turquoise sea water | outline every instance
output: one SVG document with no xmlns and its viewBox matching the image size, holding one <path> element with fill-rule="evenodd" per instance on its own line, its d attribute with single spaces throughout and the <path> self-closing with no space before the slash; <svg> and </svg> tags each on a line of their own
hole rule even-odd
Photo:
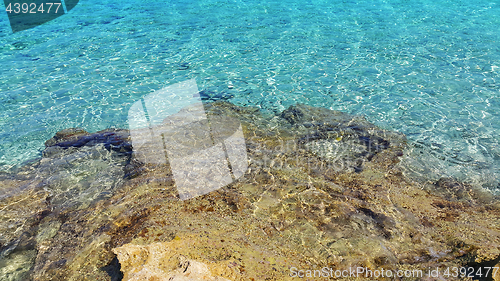
<svg viewBox="0 0 500 281">
<path fill-rule="evenodd" d="M 410 147 L 401 164 L 408 174 L 425 179 L 436 179 L 442 176 L 452 176 L 492 189 L 498 189 L 500 175 L 500 1 L 445 1 L 441 0 L 389 1 L 214 1 L 139 1 L 81 0 L 79 4 L 66 15 L 38 27 L 12 34 L 5 12 L 0 15 L 0 170 L 9 170 L 39 156 L 45 141 L 64 128 L 81 127 L 91 132 L 111 127 L 127 128 L 127 113 L 132 103 L 151 92 L 187 79 L 196 79 L 199 89 L 217 94 L 225 92 L 232 103 L 256 106 L 270 112 L 279 112 L 298 102 L 365 116 L 379 126 L 405 133 L 410 141 Z"/>
</svg>

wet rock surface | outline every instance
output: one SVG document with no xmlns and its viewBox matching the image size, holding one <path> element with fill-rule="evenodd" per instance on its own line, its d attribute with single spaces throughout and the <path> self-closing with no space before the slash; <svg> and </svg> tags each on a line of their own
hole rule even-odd
<svg viewBox="0 0 500 281">
<path fill-rule="evenodd" d="M 177 237 L 172 242 L 155 243 L 144 246 L 129 244 L 113 249 L 113 251 L 118 257 L 122 268 L 125 273 L 124 280 L 162 280 L 171 281 L 192 280 L 223 281 L 230 280 L 218 275 L 231 275 L 228 264 L 206 261 L 204 262 L 188 259 L 184 256 L 188 251 L 193 251 L 193 246 L 198 248 L 200 244 L 197 240 L 186 239 L 182 240 Z"/>
<path fill-rule="evenodd" d="M 51 139 L 46 142 L 46 149 L 42 152 L 43 157 L 22 168 L 16 173 L 3 176 L 0 205 L 2 210 L 0 218 L 0 255 L 4 270 L 11 268 L 9 272 L 1 275 L 12 280 L 26 280 L 21 273 L 33 271 L 35 258 L 40 251 L 39 247 L 47 241 L 56 237 L 61 227 L 62 222 L 57 219 L 59 212 L 71 209 L 84 209 L 95 202 L 111 196 L 116 187 L 123 184 L 126 168 L 131 158 L 131 148 L 127 130 L 106 130 L 92 134 L 88 133 L 81 129 L 74 128 L 60 131 Z"/>
<path fill-rule="evenodd" d="M 222 189 L 185 201 L 180 201 L 169 165 L 153 165 L 134 161 L 126 131 L 105 131 L 93 134 L 75 128 L 61 133 L 48 142 L 42 159 L 31 164 L 16 174 L 2 177 L 1 182 L 6 192 L 0 196 L 0 260 L 2 280 L 141 280 L 133 278 L 161 276 L 184 278 L 186 263 L 193 265 L 191 273 L 216 280 L 289 280 L 291 267 L 307 270 L 328 267 L 340 270 L 358 266 L 374 270 L 424 270 L 496 262 L 500 254 L 500 206 L 498 198 L 447 177 L 426 187 L 405 177 L 398 168 L 398 159 L 405 147 L 405 138 L 401 134 L 380 129 L 360 117 L 324 109 L 299 105 L 291 107 L 278 115 L 262 115 L 256 108 L 245 108 L 219 101 L 204 105 L 208 116 L 221 115 L 239 119 L 243 125 L 249 163 L 245 175 Z"/>
<path fill-rule="evenodd" d="M 98 145 L 103 145 L 106 149 L 130 155 L 132 151 L 132 147 L 129 134 L 127 130 L 115 129 L 109 129 L 91 134 L 79 128 L 72 128 L 70 129 L 66 129 L 56 133 L 54 137 L 46 141 L 46 148 L 43 152 L 44 157 L 49 157 L 57 154 L 65 149 L 73 148 L 74 149 L 85 146 L 90 147 Z"/>
<path fill-rule="evenodd" d="M 397 157 L 402 156 L 406 141 L 405 135 L 381 129 L 368 122 L 367 120 L 360 116 L 355 116 L 336 111 L 299 104 L 300 105 L 293 106 L 282 112 L 281 117 L 288 121 L 292 126 L 292 130 L 296 135 L 300 135 L 299 143 L 305 146 L 310 151 L 333 165 L 338 167 L 337 170 L 347 170 L 359 172 L 363 169 L 363 163 L 374 160 L 380 164 L 383 162 L 389 165 L 397 162 Z"/>
</svg>

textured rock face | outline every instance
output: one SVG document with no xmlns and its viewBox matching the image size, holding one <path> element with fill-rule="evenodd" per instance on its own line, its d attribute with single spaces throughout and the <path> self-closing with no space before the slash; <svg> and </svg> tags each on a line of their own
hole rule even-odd
<svg viewBox="0 0 500 281">
<path fill-rule="evenodd" d="M 292 125 L 291 132 L 298 137 L 298 144 L 304 146 L 311 152 L 325 160 L 333 167 L 340 171 L 351 171 L 360 172 L 363 168 L 364 162 L 374 161 L 380 164 L 390 165 L 396 163 L 398 157 L 403 155 L 403 150 L 406 144 L 406 139 L 404 135 L 398 133 L 380 129 L 367 121 L 363 117 L 351 115 L 336 111 L 301 104 L 293 106 L 282 112 L 281 117 L 287 121 Z"/>
<path fill-rule="evenodd" d="M 80 128 L 70 128 L 62 130 L 56 133 L 55 136 L 45 142 L 45 147 L 50 147 L 58 144 L 59 143 L 75 141 L 82 138 L 82 137 L 90 135 L 88 132 Z"/>
<path fill-rule="evenodd" d="M 0 218 L 0 257 L 3 270 L 9 269 L 9 273 L 5 272 L 2 276 L 19 276 L 36 268 L 34 264 L 36 253 L 43 254 L 46 250 L 43 245 L 50 242 L 57 234 L 62 225 L 62 221 L 53 217 L 60 212 L 70 209 L 84 209 L 95 202 L 111 197 L 114 190 L 124 182 L 127 166 L 130 162 L 131 148 L 127 130 L 105 130 L 97 133 L 91 134 L 81 129 L 74 128 L 60 131 L 52 138 L 46 142 L 46 148 L 43 152 L 43 157 L 27 166 L 23 167 L 17 174 L 10 175 L 1 180 L 0 207 L 2 211 Z M 12 280 L 24 280 L 25 277 L 12 277 Z M 63 258 L 55 264 L 64 265 Z"/>
<path fill-rule="evenodd" d="M 0 197 L 0 279 L 16 280 L 161 280 L 167 276 L 178 278 L 207 278 L 212 280 L 296 280 L 290 276 L 290 267 L 307 270 L 328 267 L 341 270 L 359 266 L 374 270 L 426 270 L 430 267 L 474 266 L 497 263 L 500 255 L 500 206 L 499 199 L 452 179 L 444 178 L 425 187 L 408 179 L 399 170 L 397 162 L 405 143 L 403 135 L 378 129 L 362 118 L 324 109 L 297 105 L 277 116 L 263 116 L 257 109 L 239 107 L 222 101 L 206 105 L 207 115 L 221 115 L 238 118 L 242 123 L 247 147 L 248 169 L 242 178 L 226 187 L 186 201 L 180 201 L 169 165 L 145 165 L 134 161 L 127 146 L 126 131 L 108 131 L 95 134 L 72 130 L 60 134 L 47 148 L 55 149 L 15 175 L 1 177 L 1 184 L 8 187 Z"/>
<path fill-rule="evenodd" d="M 113 253 L 117 254 L 121 269 L 124 273 L 124 280 L 136 281 L 141 280 L 145 280 L 186 281 L 190 280 L 195 281 L 201 280 L 214 281 L 228 281 L 228 279 L 218 276 L 214 276 L 208 265 L 202 262 L 188 259 L 182 255 L 188 250 L 185 248 L 191 245 L 179 245 L 188 243 L 193 241 L 180 241 L 180 239 L 172 242 L 159 243 L 155 243 L 145 246 L 129 244 L 113 249 Z M 225 267 L 214 263 L 212 267 L 219 270 L 214 270 L 219 272 L 226 269 Z"/>
<path fill-rule="evenodd" d="M 50 191 L 51 195 L 50 201 L 55 208 L 66 207 L 84 208 L 96 200 L 110 196 L 115 188 L 122 184 L 126 169 L 126 165 L 130 163 L 132 149 L 128 132 L 124 130 L 118 130 L 110 129 L 91 134 L 79 129 L 68 129 L 57 133 L 53 138 L 46 142 L 46 147 L 43 153 L 43 158 L 33 167 L 37 178 L 41 179 L 40 187 Z"/>
</svg>

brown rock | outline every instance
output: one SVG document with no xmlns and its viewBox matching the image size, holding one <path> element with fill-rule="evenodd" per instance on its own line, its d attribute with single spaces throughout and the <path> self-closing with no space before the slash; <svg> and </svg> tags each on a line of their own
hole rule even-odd
<svg viewBox="0 0 500 281">
<path fill-rule="evenodd" d="M 45 142 L 45 146 L 48 147 L 52 146 L 58 143 L 58 142 L 72 140 L 70 139 L 75 139 L 82 136 L 89 135 L 89 133 L 81 128 L 70 128 L 59 131 L 55 135 L 55 136 Z"/>
<path fill-rule="evenodd" d="M 187 258 L 181 254 L 184 254 L 180 251 L 183 247 L 179 244 L 187 243 L 178 239 L 171 242 L 159 243 L 155 243 L 145 246 L 129 244 L 113 249 L 113 253 L 117 254 L 121 269 L 124 274 L 124 280 L 156 280 L 160 281 L 189 280 L 196 281 L 200 280 L 215 281 L 226 281 L 230 280 L 220 276 L 214 276 L 213 272 L 206 263 Z M 220 266 L 220 269 L 214 271 L 219 272 L 225 270 L 223 265 L 217 264 L 211 266 L 216 268 Z"/>
</svg>

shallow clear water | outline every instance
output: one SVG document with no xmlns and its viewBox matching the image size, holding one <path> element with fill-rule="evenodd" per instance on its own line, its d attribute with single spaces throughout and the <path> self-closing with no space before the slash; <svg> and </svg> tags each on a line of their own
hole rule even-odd
<svg viewBox="0 0 500 281">
<path fill-rule="evenodd" d="M 80 126 L 90 132 L 112 127 L 127 128 L 127 113 L 131 105 L 146 94 L 177 82 L 195 78 L 199 88 L 216 93 L 227 92 L 231 102 L 241 105 L 253 105 L 269 111 L 279 112 L 296 103 L 304 103 L 362 115 L 381 127 L 406 133 L 411 145 L 402 164 L 408 173 L 432 179 L 450 175 L 490 188 L 496 188 L 500 177 L 500 30 L 500 4 L 495 1 L 258 1 L 108 1 L 83 0 L 70 13 L 39 27 L 12 34 L 5 13 L 0 15 L 0 170 L 8 170 L 40 155 L 44 142 L 61 129 Z"/>
</svg>

